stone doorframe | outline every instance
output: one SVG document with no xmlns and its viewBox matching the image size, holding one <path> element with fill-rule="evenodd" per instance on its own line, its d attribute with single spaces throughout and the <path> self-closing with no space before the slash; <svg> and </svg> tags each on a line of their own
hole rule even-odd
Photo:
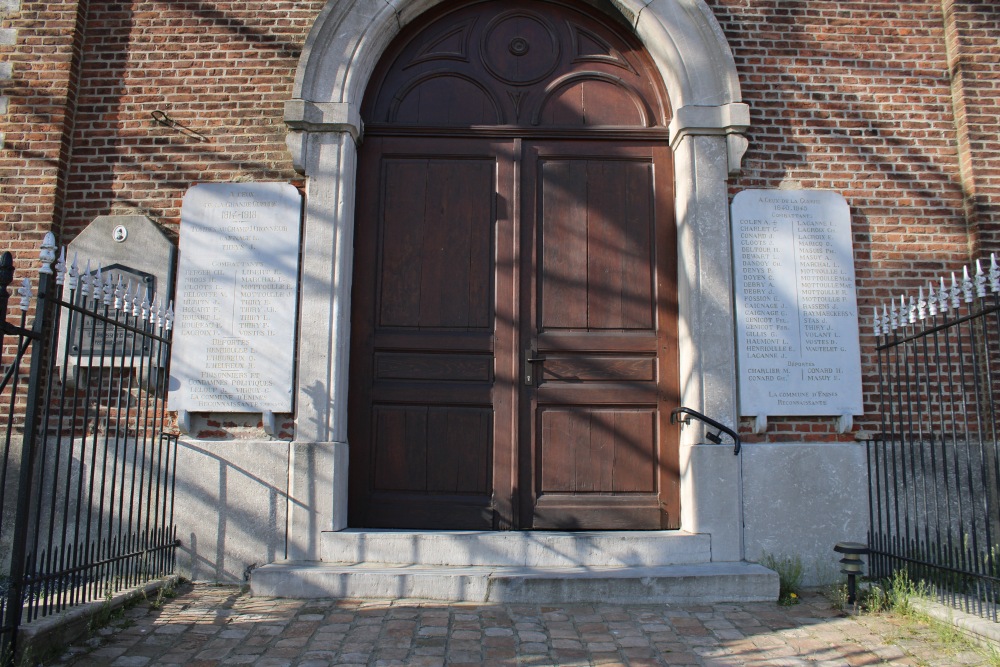
<svg viewBox="0 0 1000 667">
<path fill-rule="evenodd" d="M 330 0 L 316 20 L 300 58 L 292 98 L 286 102 L 287 143 L 297 170 L 308 177 L 303 243 L 296 402 L 296 437 L 289 467 L 288 559 L 319 560 L 320 532 L 347 527 L 347 402 L 357 144 L 363 132 L 359 109 L 370 75 L 388 45 L 403 27 L 443 0 Z M 675 163 L 678 266 L 681 403 L 733 427 L 737 423 L 736 364 L 727 176 L 738 173 L 747 142 L 743 135 L 749 127 L 749 107 L 743 104 L 734 60 L 720 26 L 703 0 L 615 0 L 614 4 L 648 50 L 665 83 L 674 115 L 669 128 Z M 731 561 L 743 559 L 741 463 L 730 448 L 705 444 L 703 429 L 694 424 L 685 427 L 680 441 L 682 530 L 711 534 L 713 561 Z"/>
</svg>

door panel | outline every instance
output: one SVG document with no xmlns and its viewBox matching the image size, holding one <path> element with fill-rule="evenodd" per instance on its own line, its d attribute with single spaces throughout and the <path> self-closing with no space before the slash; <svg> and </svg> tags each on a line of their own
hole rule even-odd
<svg viewBox="0 0 1000 667">
<path fill-rule="evenodd" d="M 379 406 L 374 409 L 373 422 L 376 432 L 374 492 L 411 492 L 416 491 L 459 494 L 481 494 L 490 488 L 491 411 L 487 409 L 420 406 Z"/>
<path fill-rule="evenodd" d="M 653 246 L 650 242 L 654 218 L 652 214 L 652 165 L 646 162 L 590 159 L 558 159 L 551 157 L 538 162 L 541 212 L 539 243 L 542 253 L 540 274 L 541 330 L 548 331 L 564 329 L 613 330 L 653 329 Z"/>
<path fill-rule="evenodd" d="M 540 142 L 528 148 L 524 159 L 522 236 L 524 249 L 521 334 L 526 376 L 522 400 L 520 463 L 522 488 L 521 523 L 536 528 L 582 529 L 671 527 L 677 525 L 676 429 L 669 425 L 669 411 L 677 402 L 674 227 L 669 152 L 652 143 Z"/>
<path fill-rule="evenodd" d="M 543 444 L 541 458 L 541 488 L 548 493 L 576 494 L 630 492 L 654 493 L 656 489 L 656 464 L 642 453 L 644 445 L 656 437 L 655 410 L 613 410 L 573 406 L 567 408 L 542 407 L 539 412 L 540 439 Z"/>
<path fill-rule="evenodd" d="M 353 289 L 350 415 L 351 468 L 350 523 L 370 527 L 491 528 L 499 522 L 493 488 L 498 480 L 509 493 L 511 452 L 495 452 L 495 443 L 511 448 L 511 399 L 496 398 L 496 391 L 511 391 L 510 377 L 498 387 L 496 353 L 511 349 L 511 343 L 497 345 L 498 335 L 511 339 L 509 321 L 497 331 L 495 293 L 507 283 L 495 281 L 498 252 L 511 253 L 509 217 L 498 215 L 498 192 L 510 199 L 512 162 L 507 149 L 501 162 L 497 143 L 471 140 L 397 140 L 372 138 L 363 148 L 359 180 L 361 184 L 355 242 L 357 257 Z M 498 231 L 506 240 L 497 245 Z"/>
<path fill-rule="evenodd" d="M 412 528 L 656 529 L 678 525 L 676 428 L 669 425 L 669 410 L 677 404 L 675 252 L 669 150 L 647 141 L 572 141 L 524 142 L 517 140 L 370 137 L 361 150 L 352 315 L 350 523 L 355 526 Z"/>
<path fill-rule="evenodd" d="M 491 260 L 492 210 L 496 160 L 452 157 L 423 157 L 385 156 L 382 162 L 382 190 L 378 195 L 384 206 L 380 255 L 380 327 L 404 327 L 424 330 L 433 329 L 490 330 L 492 322 L 492 301 L 489 293 L 494 265 Z"/>
</svg>

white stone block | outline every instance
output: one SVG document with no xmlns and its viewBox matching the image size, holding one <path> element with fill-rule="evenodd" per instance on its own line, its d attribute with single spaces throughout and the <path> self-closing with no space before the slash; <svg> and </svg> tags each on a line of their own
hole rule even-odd
<svg viewBox="0 0 1000 667">
<path fill-rule="evenodd" d="M 817 585 L 841 581 L 839 555 L 832 550 L 836 543 L 847 541 L 867 543 L 868 512 L 866 483 L 867 477 L 865 445 L 859 443 L 748 444 L 743 449 L 743 467 L 745 546 L 747 560 L 758 561 L 767 554 L 779 558 L 799 558 L 804 566 L 803 585 Z"/>
<path fill-rule="evenodd" d="M 725 562 L 738 561 L 742 559 L 740 458 L 734 455 L 732 445 L 698 445 L 688 448 L 686 475 L 691 475 L 694 479 L 681 499 L 684 517 L 682 528 L 690 532 L 711 535 L 711 558 L 713 562 Z"/>
<path fill-rule="evenodd" d="M 347 523 L 348 457 L 348 445 L 341 442 L 295 442 L 290 445 L 288 504 L 288 559 L 320 561 L 322 536 L 328 532 L 346 528 Z"/>
<path fill-rule="evenodd" d="M 174 517 L 181 545 L 177 554 L 177 573 L 192 580 L 225 583 L 243 583 L 250 568 L 285 558 L 285 544 L 289 443 L 282 441 L 213 441 L 180 439 L 178 447 Z"/>
</svg>

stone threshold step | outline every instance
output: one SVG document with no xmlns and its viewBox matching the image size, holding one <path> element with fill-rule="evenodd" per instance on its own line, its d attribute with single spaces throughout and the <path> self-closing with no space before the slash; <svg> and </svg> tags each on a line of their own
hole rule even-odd
<svg viewBox="0 0 1000 667">
<path fill-rule="evenodd" d="M 256 568 L 251 575 L 251 593 L 256 596 L 295 598 L 418 599 L 459 602 L 528 603 L 597 603 L 710 604 L 724 602 L 775 601 L 778 595 L 778 574 L 757 564 L 742 562 L 709 563 L 652 567 L 576 567 L 548 568 L 530 567 L 436 566 L 367 564 L 349 565 L 287 561 Z"/>
<path fill-rule="evenodd" d="M 322 561 L 332 563 L 408 563 L 430 565 L 448 565 L 561 567 L 578 566 L 620 567 L 705 563 L 711 561 L 711 541 L 708 535 L 674 531 L 424 531 L 374 529 L 350 529 L 322 534 Z"/>
</svg>

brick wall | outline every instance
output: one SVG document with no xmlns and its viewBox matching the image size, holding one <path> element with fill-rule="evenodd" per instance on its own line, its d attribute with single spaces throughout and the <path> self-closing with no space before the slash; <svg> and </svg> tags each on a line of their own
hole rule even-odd
<svg viewBox="0 0 1000 667">
<path fill-rule="evenodd" d="M 955 111 L 958 134 L 962 180 L 971 232 L 970 244 L 975 257 L 1000 250 L 1000 120 L 1000 5 L 993 0 L 943 0 L 949 73 L 955 80 Z"/>
<path fill-rule="evenodd" d="M 970 252 L 1000 250 L 1000 129 L 996 111 L 1000 104 L 1000 11 L 993 0 L 708 0 L 732 46 L 753 123 L 743 174 L 732 182 L 733 193 L 749 188 L 825 188 L 843 193 L 852 208 L 866 372 L 873 370 L 870 306 L 969 260 Z M 181 197 L 193 183 L 239 180 L 289 180 L 296 177 L 284 144 L 283 102 L 290 97 L 299 53 L 323 2 L 201 2 L 137 0 L 118 3 L 0 1 L 5 12 L 0 25 L 0 122 L 5 143 L 0 158 L 0 235 L 17 244 L 53 227 L 64 244 L 100 213 L 144 213 L 176 235 Z M 765 440 L 839 439 L 832 419 L 775 419 Z M 866 412 L 874 411 L 873 382 L 865 383 Z"/>
<path fill-rule="evenodd" d="M 187 188 L 198 182 L 288 180 L 295 177 L 285 144 L 284 101 L 291 97 L 292 82 L 302 46 L 322 2 L 242 2 L 202 3 L 138 1 L 131 3 L 95 3 L 87 18 L 87 41 L 81 76 L 84 85 L 78 109 L 64 233 L 71 236 L 97 215 L 107 213 L 143 213 L 176 233 L 181 199 Z"/>
<path fill-rule="evenodd" d="M 284 102 L 290 98 L 300 51 L 323 2 L 231 2 L 209 5 L 202 3 L 138 1 L 127 5 L 95 3 L 87 16 L 87 42 L 81 72 L 84 90 L 78 108 L 66 214 L 61 228 L 68 237 L 83 229 L 95 216 L 106 213 L 143 214 L 160 223 L 172 236 L 177 232 L 182 197 L 190 186 L 200 182 L 251 181 L 285 181 L 297 178 L 285 145 Z M 259 415 L 212 415 L 192 425 L 192 435 L 209 438 L 263 438 Z M 278 437 L 291 440 L 292 424 L 285 419 Z"/>
<path fill-rule="evenodd" d="M 23 277 L 30 277 L 37 284 L 38 250 L 44 234 L 52 228 L 63 201 L 64 173 L 68 158 L 71 101 L 75 90 L 74 66 L 79 52 L 76 2 L 29 2 L 25 0 L 0 0 L 0 251 L 10 250 L 14 256 L 15 280 L 10 291 L 15 291 Z M 0 354 L 6 366 L 14 360 L 16 342 L 8 337 Z M 19 317 L 18 298 L 14 293 L 9 312 L 12 321 Z M 15 412 L 23 411 L 24 392 L 20 392 Z M 0 402 L 9 400 L 10 387 Z M 21 367 L 27 369 L 29 361 L 26 357 Z"/>
<path fill-rule="evenodd" d="M 2 0 L 0 8 L 0 133 L 4 142 L 0 151 L 0 234 L 19 262 L 35 260 L 37 246 L 45 232 L 52 229 L 62 212 L 66 168 L 69 158 L 72 111 L 80 49 L 79 14 L 76 0 L 45 2 Z"/>
<path fill-rule="evenodd" d="M 13 64 L 8 59 L 8 55 L 4 52 L 4 57 L 0 58 L 0 83 L 5 85 L 9 83 L 13 74 Z M 0 28 L 0 50 L 16 45 L 17 31 L 13 28 Z M 4 0 L 0 5 L 0 21 L 20 10 L 20 0 Z M 0 94 L 0 118 L 6 116 L 9 104 L 9 96 Z M 4 144 L 4 137 L 0 134 L 0 150 Z"/>
<path fill-rule="evenodd" d="M 1000 173 L 996 166 L 997 117 L 983 118 L 985 108 L 997 108 L 999 13 L 989 0 L 947 3 L 957 5 L 949 20 L 952 37 L 947 41 L 945 16 L 940 0 L 843 1 L 709 0 L 734 51 L 745 101 L 751 106 L 753 127 L 743 173 L 731 183 L 734 192 L 749 188 L 818 188 L 839 191 L 851 205 L 862 332 L 863 373 L 870 378 L 875 367 L 871 321 L 872 306 L 903 292 L 910 293 L 943 270 L 952 270 L 969 261 L 973 236 L 980 240 L 975 252 L 997 248 L 998 212 L 996 208 Z M 765 441 L 835 438 L 834 419 L 778 419 L 771 424 Z M 864 385 L 866 419 L 860 426 L 876 428 L 874 381 Z M 960 62 L 966 82 L 961 90 L 953 88 L 949 60 Z M 956 100 L 965 105 L 962 114 L 968 139 L 960 144 L 956 130 Z M 966 209 L 966 194 L 974 194 L 975 206 Z"/>
</svg>

